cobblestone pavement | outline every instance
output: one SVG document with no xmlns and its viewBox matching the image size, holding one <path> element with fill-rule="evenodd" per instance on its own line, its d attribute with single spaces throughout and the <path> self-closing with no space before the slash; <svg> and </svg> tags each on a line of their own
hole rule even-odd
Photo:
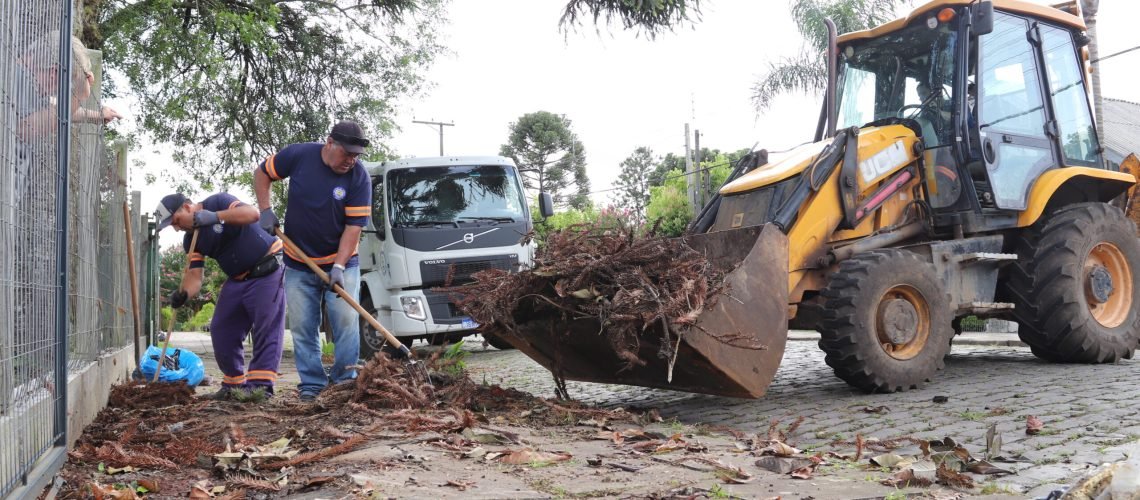
<svg viewBox="0 0 1140 500">
<path fill-rule="evenodd" d="M 924 439 L 952 437 L 978 457 L 984 452 L 986 427 L 992 422 L 1003 439 L 1002 456 L 1022 455 L 1025 461 L 996 464 L 1017 473 L 994 480 L 995 487 L 1039 497 L 1060 486 L 1070 484 L 1094 466 L 1124 459 L 1126 453 L 1140 452 L 1140 360 L 1127 360 L 1111 365 L 1057 365 L 1038 360 L 1024 347 L 956 346 L 946 360 L 946 369 L 923 389 L 893 394 L 867 394 L 854 390 L 834 376 L 814 342 L 789 342 L 781 367 L 766 396 L 752 401 L 633 387 L 570 382 L 567 388 L 574 399 L 607 407 L 655 407 L 665 419 L 676 419 L 680 424 L 725 426 L 749 433 L 765 432 L 773 418 L 789 423 L 802 416 L 797 443 L 800 447 L 851 453 L 853 446 L 834 442 L 856 437 L 885 439 L 909 436 Z M 517 351 L 472 348 L 467 363 L 474 381 L 500 384 L 548 397 L 553 395 L 553 382 L 548 371 Z M 1039 435 L 1026 436 L 1025 429 L 1029 414 L 1044 420 L 1045 428 Z M 888 406 L 885 414 L 863 412 L 866 407 Z M 946 403 L 933 403 L 934 396 L 947 396 Z"/>
</svg>

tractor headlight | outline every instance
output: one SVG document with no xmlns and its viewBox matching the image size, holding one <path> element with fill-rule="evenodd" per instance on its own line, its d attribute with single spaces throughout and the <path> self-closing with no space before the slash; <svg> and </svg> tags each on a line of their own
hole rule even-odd
<svg viewBox="0 0 1140 500">
<path fill-rule="evenodd" d="M 417 297 L 401 297 L 400 301 L 404 312 L 409 318 L 420 320 L 426 320 L 426 313 L 421 298 Z"/>
</svg>

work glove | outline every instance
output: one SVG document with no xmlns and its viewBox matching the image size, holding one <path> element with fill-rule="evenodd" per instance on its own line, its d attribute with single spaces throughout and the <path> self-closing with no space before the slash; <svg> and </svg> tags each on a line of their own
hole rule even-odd
<svg viewBox="0 0 1140 500">
<path fill-rule="evenodd" d="M 217 224 L 219 220 L 217 213 L 209 210 L 201 210 L 193 214 L 194 227 L 211 226 Z"/>
<path fill-rule="evenodd" d="M 261 210 L 260 215 L 259 224 L 261 228 L 271 235 L 275 235 L 275 229 L 280 226 L 280 222 L 271 207 Z"/>
<path fill-rule="evenodd" d="M 171 294 L 170 299 L 171 307 L 176 309 L 181 307 L 187 303 L 188 299 L 188 295 L 185 290 L 179 289 Z"/>
<path fill-rule="evenodd" d="M 343 276 L 344 270 L 339 267 L 334 266 L 328 274 L 329 278 L 329 289 L 335 291 L 335 285 L 339 285 L 343 289 L 345 288 L 344 275 Z"/>
</svg>

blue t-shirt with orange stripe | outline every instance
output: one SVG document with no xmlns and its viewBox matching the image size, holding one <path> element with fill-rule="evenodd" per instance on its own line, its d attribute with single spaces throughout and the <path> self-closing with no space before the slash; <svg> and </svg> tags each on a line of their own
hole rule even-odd
<svg viewBox="0 0 1140 500">
<path fill-rule="evenodd" d="M 282 243 L 279 239 L 266 233 L 257 223 L 247 225 L 227 224 L 218 224 L 198 228 L 198 237 L 194 251 L 189 257 L 191 269 L 204 267 L 204 258 L 208 256 L 216 260 L 223 271 L 230 277 L 240 277 L 249 270 L 265 255 L 281 251 Z M 218 212 L 246 204 L 230 194 L 222 192 L 208 197 L 202 201 L 203 209 Z M 184 250 L 189 251 L 194 231 L 188 231 L 184 238 Z"/>
<path fill-rule="evenodd" d="M 371 209 L 371 183 L 366 170 L 359 160 L 346 174 L 337 174 L 322 161 L 321 154 L 322 143 L 302 143 L 288 146 L 266 159 L 259 167 L 271 180 L 290 178 L 286 211 L 285 233 L 300 249 L 326 270 L 332 266 L 339 247 L 341 237 L 347 225 L 366 227 Z M 299 256 L 293 256 L 286 248 L 286 265 L 294 269 L 309 270 Z M 355 249 L 346 267 L 359 265 Z"/>
</svg>

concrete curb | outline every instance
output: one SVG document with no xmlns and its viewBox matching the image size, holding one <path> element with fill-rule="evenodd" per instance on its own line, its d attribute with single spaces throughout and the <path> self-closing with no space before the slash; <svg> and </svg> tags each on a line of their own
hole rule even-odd
<svg viewBox="0 0 1140 500">
<path fill-rule="evenodd" d="M 1028 347 L 1026 343 L 1021 342 L 1016 333 L 967 332 L 955 336 L 953 340 L 954 345 L 992 346 L 1003 347 Z M 790 330 L 788 336 L 788 340 L 793 341 L 799 341 L 818 342 L 820 338 L 819 332 L 799 330 Z"/>
</svg>

